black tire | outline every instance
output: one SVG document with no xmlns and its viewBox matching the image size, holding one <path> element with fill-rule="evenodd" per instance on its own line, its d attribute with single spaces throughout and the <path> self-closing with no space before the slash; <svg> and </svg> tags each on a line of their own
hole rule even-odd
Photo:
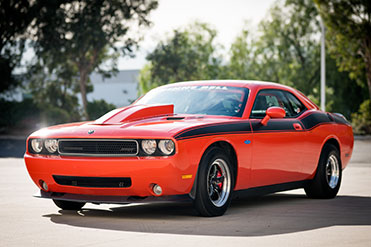
<svg viewBox="0 0 371 247">
<path fill-rule="evenodd" d="M 84 202 L 77 202 L 71 201 L 59 200 L 53 199 L 53 201 L 55 204 L 55 205 L 64 210 L 72 210 L 76 211 L 81 209 L 86 203 Z"/>
<path fill-rule="evenodd" d="M 319 161 L 316 173 L 314 178 L 311 182 L 305 189 L 306 194 L 309 198 L 328 199 L 334 198 L 337 194 L 339 190 L 341 182 L 342 176 L 342 169 L 340 156 L 337 147 L 331 144 L 325 144 L 322 150 Z"/>
<path fill-rule="evenodd" d="M 194 202 L 194 206 L 200 215 L 210 217 L 223 215 L 229 206 L 231 201 L 234 184 L 234 176 L 230 161 L 228 157 L 221 148 L 213 147 L 206 152 L 201 160 L 198 173 L 196 194 Z"/>
</svg>

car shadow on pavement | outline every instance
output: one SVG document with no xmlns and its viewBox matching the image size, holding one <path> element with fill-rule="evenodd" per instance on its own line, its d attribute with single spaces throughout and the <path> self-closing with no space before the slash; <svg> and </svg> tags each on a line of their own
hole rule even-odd
<svg viewBox="0 0 371 247">
<path fill-rule="evenodd" d="M 89 208 L 89 203 L 81 211 L 75 212 L 60 210 L 58 214 L 43 215 L 49 217 L 52 222 L 58 224 L 64 224 L 78 227 L 124 231 L 152 233 L 184 234 L 197 235 L 230 236 L 262 236 L 297 232 L 334 226 L 349 225 L 371 225 L 371 197 L 341 196 L 331 200 L 321 200 L 307 199 L 304 195 L 288 194 L 276 194 L 267 196 L 234 200 L 224 216 L 211 218 L 197 216 L 190 203 L 163 203 L 141 204 L 120 206 L 103 209 Z"/>
</svg>

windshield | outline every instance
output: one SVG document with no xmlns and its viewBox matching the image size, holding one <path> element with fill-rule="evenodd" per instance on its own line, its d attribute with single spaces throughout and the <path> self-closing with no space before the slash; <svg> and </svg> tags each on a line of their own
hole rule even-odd
<svg viewBox="0 0 371 247">
<path fill-rule="evenodd" d="M 241 117 L 248 97 L 249 90 L 246 88 L 222 86 L 208 86 L 177 86 L 160 88 L 152 90 L 134 104 L 174 104 L 174 113 L 179 114 L 194 114 L 215 115 L 232 116 Z"/>
</svg>

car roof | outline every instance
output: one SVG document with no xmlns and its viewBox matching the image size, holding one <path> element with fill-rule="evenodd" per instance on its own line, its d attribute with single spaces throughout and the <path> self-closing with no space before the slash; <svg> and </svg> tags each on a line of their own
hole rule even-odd
<svg viewBox="0 0 371 247">
<path fill-rule="evenodd" d="M 173 83 L 162 86 L 163 87 L 185 86 L 206 85 L 225 86 L 244 87 L 252 89 L 253 88 L 267 87 L 278 88 L 292 89 L 292 88 L 276 83 L 263 81 L 247 80 L 202 80 L 198 81 L 189 81 Z"/>
</svg>

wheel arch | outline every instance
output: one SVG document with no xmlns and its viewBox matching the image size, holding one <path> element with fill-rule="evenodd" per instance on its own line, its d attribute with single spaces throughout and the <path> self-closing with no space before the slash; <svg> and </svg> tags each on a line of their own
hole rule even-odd
<svg viewBox="0 0 371 247">
<path fill-rule="evenodd" d="M 321 149 L 322 151 L 323 149 L 326 144 L 330 144 L 334 145 L 338 150 L 340 155 L 341 153 L 340 141 L 335 136 L 331 136 L 327 138 L 324 142 Z"/>
<path fill-rule="evenodd" d="M 337 148 L 339 153 L 339 156 L 341 165 L 342 167 L 342 163 L 343 163 L 341 159 L 342 155 L 341 157 L 341 150 L 340 141 L 335 136 L 331 136 L 327 138 L 324 142 L 321 149 L 321 154 L 324 148 L 326 146 L 324 145 L 331 144 Z"/>
<path fill-rule="evenodd" d="M 196 199 L 195 198 L 197 187 L 197 183 L 200 166 L 202 160 L 205 155 L 211 148 L 218 147 L 226 151 L 227 156 L 230 158 L 230 162 L 231 162 L 234 179 L 234 183 L 233 188 L 234 188 L 236 184 L 238 168 L 238 164 L 237 155 L 234 147 L 228 142 L 224 140 L 219 140 L 212 143 L 206 148 L 202 154 L 201 158 L 199 161 L 196 176 L 191 190 L 189 194 L 189 195 L 192 199 Z"/>
</svg>

